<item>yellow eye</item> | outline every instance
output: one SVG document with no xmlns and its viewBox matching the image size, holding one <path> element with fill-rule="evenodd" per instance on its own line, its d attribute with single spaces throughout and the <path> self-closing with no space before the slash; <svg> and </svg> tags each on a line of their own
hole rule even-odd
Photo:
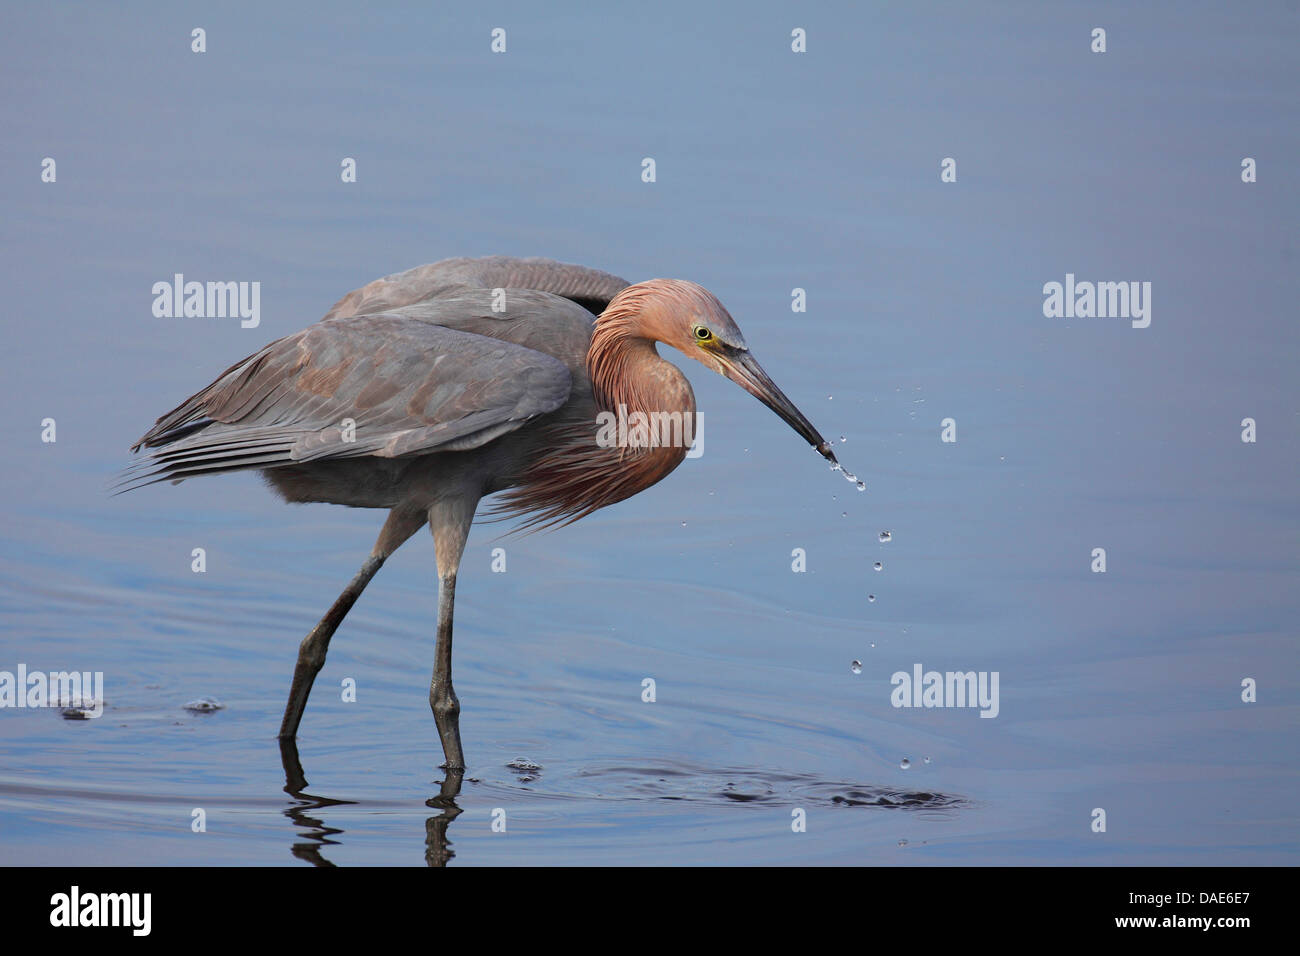
<svg viewBox="0 0 1300 956">
<path fill-rule="evenodd" d="M 707 342 L 713 338 L 713 333 L 707 328 L 702 326 L 698 326 L 694 328 L 694 333 L 698 341 L 703 342 Z"/>
</svg>

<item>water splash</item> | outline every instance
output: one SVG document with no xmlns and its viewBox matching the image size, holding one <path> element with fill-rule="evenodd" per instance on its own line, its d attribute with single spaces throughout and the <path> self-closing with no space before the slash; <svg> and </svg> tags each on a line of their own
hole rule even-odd
<svg viewBox="0 0 1300 956">
<path fill-rule="evenodd" d="M 833 472 L 838 472 L 842 474 L 846 481 L 854 485 L 858 491 L 866 491 L 866 482 L 861 480 L 854 474 L 843 467 L 835 458 L 828 444 L 824 444 L 817 449 L 830 461 L 830 470 Z"/>
<path fill-rule="evenodd" d="M 889 543 L 892 539 L 892 533 L 888 531 L 880 531 L 878 538 L 881 543 Z"/>
<path fill-rule="evenodd" d="M 200 713 L 208 713 L 224 709 L 224 705 L 215 698 L 209 696 L 193 700 L 184 705 L 184 709 L 191 712 Z"/>
<path fill-rule="evenodd" d="M 776 806 L 803 805 L 897 809 L 902 811 L 947 814 L 963 811 L 971 805 L 966 798 L 953 794 L 898 789 L 821 780 L 812 776 L 733 767 L 720 769 L 674 765 L 588 767 L 577 776 L 595 786 L 602 797 L 697 802 L 720 804 L 743 802 Z"/>
<path fill-rule="evenodd" d="M 506 767 L 516 774 L 519 783 L 528 783 L 536 781 L 540 775 L 543 768 L 540 764 L 526 758 L 517 758 L 507 763 Z"/>
</svg>

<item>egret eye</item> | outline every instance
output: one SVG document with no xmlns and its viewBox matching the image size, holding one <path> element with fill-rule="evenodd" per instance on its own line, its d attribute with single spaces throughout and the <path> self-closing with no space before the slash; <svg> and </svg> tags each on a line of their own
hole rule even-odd
<svg viewBox="0 0 1300 956">
<path fill-rule="evenodd" d="M 702 342 L 710 340 L 713 336 L 711 331 L 705 327 L 701 326 L 697 326 L 694 331 L 698 340 Z"/>
</svg>

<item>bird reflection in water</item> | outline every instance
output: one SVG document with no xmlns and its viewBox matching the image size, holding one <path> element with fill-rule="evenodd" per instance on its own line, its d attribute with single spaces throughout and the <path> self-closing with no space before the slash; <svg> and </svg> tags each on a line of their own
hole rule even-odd
<svg viewBox="0 0 1300 956">
<path fill-rule="evenodd" d="M 331 838 L 343 834 L 341 828 L 327 826 L 322 819 L 311 815 L 311 811 L 334 806 L 355 805 L 356 801 L 341 800 L 316 796 L 305 792 L 308 785 L 300 760 L 296 742 L 293 738 L 280 738 L 279 743 L 285 782 L 284 791 L 295 801 L 283 811 L 308 840 L 294 843 L 291 848 L 292 855 L 317 867 L 336 867 L 323 854 L 327 846 L 340 845 L 340 841 Z M 425 805 L 440 812 L 425 820 L 426 840 L 425 859 L 429 866 L 444 867 L 455 854 L 447 834 L 449 824 L 463 812 L 454 800 L 460 793 L 464 776 L 462 771 L 448 771 L 440 785 L 438 794 L 428 799 Z"/>
</svg>

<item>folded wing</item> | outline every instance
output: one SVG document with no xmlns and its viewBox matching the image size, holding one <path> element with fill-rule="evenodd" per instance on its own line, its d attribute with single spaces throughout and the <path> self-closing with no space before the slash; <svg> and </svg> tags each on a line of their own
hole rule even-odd
<svg viewBox="0 0 1300 956">
<path fill-rule="evenodd" d="M 528 258 L 491 256 L 479 258 L 453 258 L 418 267 L 378 279 L 345 295 L 327 312 L 326 319 L 391 310 L 423 301 L 455 287 L 532 289 L 565 298 L 580 305 L 592 314 L 599 314 L 616 294 L 630 284 L 625 279 L 599 270 L 540 257 Z"/>
<path fill-rule="evenodd" d="M 273 343 L 231 367 L 208 386 L 165 415 L 133 447 L 155 449 L 129 468 L 124 489 L 150 483 L 243 469 L 366 456 L 390 458 L 477 447 L 563 405 L 569 398 L 573 380 L 567 366 L 548 354 L 507 341 L 393 314 L 382 313 L 325 320 Z"/>
</svg>

